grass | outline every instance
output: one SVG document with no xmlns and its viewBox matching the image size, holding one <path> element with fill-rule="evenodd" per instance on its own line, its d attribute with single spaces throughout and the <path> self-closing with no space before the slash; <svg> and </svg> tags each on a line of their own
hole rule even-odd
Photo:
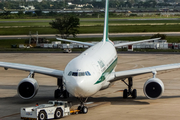
<svg viewBox="0 0 180 120">
<path fill-rule="evenodd" d="M 180 22 L 179 20 L 115 20 L 111 21 L 110 19 L 109 24 L 110 25 L 115 25 L 113 24 L 119 25 L 128 24 L 126 25 L 131 24 L 129 25 L 135 24 L 133 25 L 139 24 L 137 25 L 141 24 L 143 25 L 144 24 L 169 24 L 169 23 L 173 24 L 171 23 L 175 24 L 179 24 Z M 28 22 L 30 21 L 24 22 L 0 22 L 0 26 L 32 26 L 30 27 L 39 26 L 50 26 L 49 23 L 51 20 L 49 22 L 47 21 L 36 21 Z M 104 23 L 103 19 L 102 21 L 80 21 L 80 25 L 83 26 L 92 26 L 103 25 Z"/>
<path fill-rule="evenodd" d="M 122 33 L 131 32 L 129 33 L 136 32 L 179 32 L 180 30 L 180 25 L 140 25 L 136 26 L 138 25 L 133 25 L 129 26 L 123 25 L 125 26 L 110 26 L 109 28 L 109 32 L 112 33 Z M 103 31 L 103 26 L 81 26 L 79 30 L 80 30 L 80 33 L 102 33 Z"/>
<path fill-rule="evenodd" d="M 0 28 L 0 35 L 28 35 L 29 33 L 29 31 L 36 32 L 37 30 L 39 34 L 57 34 L 58 33 L 57 30 L 53 29 L 49 27 L 25 27 L 21 28 Z"/>
<path fill-rule="evenodd" d="M 46 18 L 42 19 L 37 19 L 39 18 L 35 19 L 0 19 L 0 21 L 38 21 L 51 20 L 55 18 L 49 19 L 44 19 Z"/>
<path fill-rule="evenodd" d="M 174 24 L 178 23 L 176 24 L 180 23 L 180 21 L 178 20 L 112 20 L 114 21 L 109 21 L 109 25 L 116 24 L 120 25 L 127 24 L 161 24 L 159 23 L 164 24 L 172 23 L 170 24 L 174 23 Z M 80 24 L 81 25 L 85 26 L 92 25 L 103 25 L 104 23 L 104 21 L 81 21 Z"/>
<path fill-rule="evenodd" d="M 109 20 L 114 19 L 162 19 L 167 18 L 165 19 L 170 18 L 180 18 L 180 16 L 168 16 L 170 17 L 164 16 L 143 16 L 145 17 L 139 16 L 134 16 L 136 17 L 132 16 L 134 17 L 130 16 L 125 16 L 127 17 L 121 16 L 117 16 L 119 17 L 110 17 Z M 92 20 L 90 19 L 97 20 L 102 19 L 103 21 L 104 17 L 99 17 L 101 18 L 79 18 L 82 20 Z"/>
<path fill-rule="evenodd" d="M 109 28 L 109 32 L 112 33 L 123 33 L 130 32 L 128 33 L 139 32 L 180 32 L 180 25 L 137 25 L 139 26 L 135 25 L 129 26 L 123 25 L 125 26 L 110 26 Z M 26 27 L 20 28 L 22 27 L 13 28 L 9 27 L 11 28 L 0 28 L 0 35 L 28 35 L 30 30 L 36 32 L 37 30 L 39 34 L 58 34 L 58 31 L 55 29 L 50 28 L 52 27 Z M 79 32 L 80 34 L 87 33 L 103 33 L 103 26 L 82 26 L 79 28 Z"/>
<path fill-rule="evenodd" d="M 135 26 L 137 25 L 128 26 L 124 25 L 126 26 L 110 26 L 109 28 L 109 32 L 112 33 L 122 33 L 131 32 L 129 33 L 138 32 L 180 32 L 180 25 L 141 25 Z M 19 28 L 0 28 L 0 35 L 25 35 L 29 34 L 29 31 L 38 31 L 39 34 L 58 34 L 58 31 L 49 27 L 25 27 L 21 28 L 21 27 Z M 87 33 L 103 33 L 103 26 L 82 26 L 79 28 L 80 34 Z"/>
<path fill-rule="evenodd" d="M 143 17 L 139 16 L 132 17 L 126 16 L 128 17 L 119 16 L 117 17 L 110 17 L 109 20 L 120 19 L 160 19 L 167 18 L 165 19 L 170 18 L 180 18 L 180 16 L 169 16 L 171 17 L 163 16 L 147 16 Z M 54 19 L 57 17 L 52 17 L 50 18 L 31 18 L 17 19 L 0 19 L 0 21 L 33 21 L 31 22 L 36 21 L 45 21 Z M 99 17 L 101 18 L 80 18 L 81 21 L 97 20 L 104 20 L 104 17 Z"/>
<path fill-rule="evenodd" d="M 7 23 L 0 23 L 0 26 L 33 26 L 31 27 L 36 26 L 50 26 L 49 23 L 50 22 L 9 22 Z"/>
</svg>

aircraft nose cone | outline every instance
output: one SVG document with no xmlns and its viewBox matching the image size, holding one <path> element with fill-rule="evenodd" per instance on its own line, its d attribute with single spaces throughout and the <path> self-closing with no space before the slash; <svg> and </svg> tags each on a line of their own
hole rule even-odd
<svg viewBox="0 0 180 120">
<path fill-rule="evenodd" d="M 70 80 L 66 80 L 65 85 L 66 83 L 66 88 L 69 93 L 76 97 L 85 97 L 89 94 L 87 94 L 89 90 L 87 89 L 89 89 L 88 86 L 87 87 L 83 79 L 72 79 Z"/>
</svg>

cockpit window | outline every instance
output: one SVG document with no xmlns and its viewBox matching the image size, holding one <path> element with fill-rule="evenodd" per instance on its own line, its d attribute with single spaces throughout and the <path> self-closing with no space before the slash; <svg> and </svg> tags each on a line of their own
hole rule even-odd
<svg viewBox="0 0 180 120">
<path fill-rule="evenodd" d="M 78 72 L 72 72 L 72 76 L 78 76 Z"/>
<path fill-rule="evenodd" d="M 90 72 L 88 71 L 86 71 L 87 75 L 87 76 L 91 76 Z"/>
<path fill-rule="evenodd" d="M 68 74 L 68 76 L 91 76 L 90 72 L 89 71 L 81 72 L 74 72 L 70 71 Z"/>
<path fill-rule="evenodd" d="M 68 74 L 68 76 L 71 76 L 72 75 L 72 71 L 71 70 Z"/>
<path fill-rule="evenodd" d="M 79 72 L 79 76 L 85 76 L 85 73 L 83 72 Z"/>
</svg>

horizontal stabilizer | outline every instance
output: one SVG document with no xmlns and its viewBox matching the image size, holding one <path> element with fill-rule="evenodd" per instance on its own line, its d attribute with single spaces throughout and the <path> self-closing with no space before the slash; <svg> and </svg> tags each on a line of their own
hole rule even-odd
<svg viewBox="0 0 180 120">
<path fill-rule="evenodd" d="M 88 46 L 93 46 L 94 44 L 86 42 L 82 42 L 71 40 L 59 38 L 55 38 L 58 40 L 72 43 L 75 43 Z"/>
<path fill-rule="evenodd" d="M 138 41 L 131 42 L 123 43 L 116 44 L 113 46 L 117 47 L 120 47 L 130 45 L 141 43 L 146 42 L 157 40 L 162 39 L 160 38 L 153 38 L 155 39 L 150 39 Z"/>
</svg>

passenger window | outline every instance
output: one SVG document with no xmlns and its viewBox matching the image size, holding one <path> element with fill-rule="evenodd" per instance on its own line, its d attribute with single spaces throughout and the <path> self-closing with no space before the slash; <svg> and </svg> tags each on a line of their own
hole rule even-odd
<svg viewBox="0 0 180 120">
<path fill-rule="evenodd" d="M 85 75 L 84 72 L 79 72 L 79 76 L 84 76 Z"/>
<path fill-rule="evenodd" d="M 72 76 L 78 76 L 78 72 L 74 72 L 73 71 Z"/>
</svg>

